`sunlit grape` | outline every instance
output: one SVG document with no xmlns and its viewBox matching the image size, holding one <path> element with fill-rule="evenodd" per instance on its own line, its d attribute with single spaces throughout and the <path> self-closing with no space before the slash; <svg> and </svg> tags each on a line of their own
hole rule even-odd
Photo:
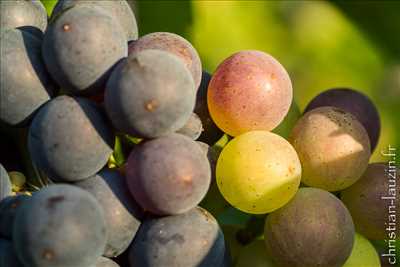
<svg viewBox="0 0 400 267">
<path fill-rule="evenodd" d="M 223 150 L 218 160 L 216 173 L 218 186 L 223 196 L 230 204 L 239 209 L 246 212 L 256 214 L 268 213 L 281 207 L 289 201 L 294 195 L 298 189 L 301 177 L 301 167 L 299 159 L 293 147 L 283 138 L 275 134 L 264 131 L 253 131 L 241 135 L 233 139 Z"/>
<path fill-rule="evenodd" d="M 231 136 L 236 136 L 245 132 L 255 130 L 272 130 L 283 120 L 289 109 L 292 99 L 292 85 L 288 74 L 284 68 L 275 58 L 261 51 L 250 50 L 248 51 L 241 51 L 231 56 L 221 63 L 213 75 L 208 88 L 208 107 L 212 118 L 218 127 Z"/>
</svg>

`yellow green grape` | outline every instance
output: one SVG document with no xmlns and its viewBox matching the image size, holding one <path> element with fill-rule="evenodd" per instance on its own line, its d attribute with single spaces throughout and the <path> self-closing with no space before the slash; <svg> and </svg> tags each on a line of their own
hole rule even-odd
<svg viewBox="0 0 400 267">
<path fill-rule="evenodd" d="M 370 242 L 370 241 L 361 235 L 356 232 L 353 248 L 350 256 L 342 267 L 359 267 L 363 266 L 368 267 L 381 267 L 380 260 L 377 252 L 374 247 Z"/>
<path fill-rule="evenodd" d="M 301 177 L 301 165 L 296 152 L 292 146 L 283 138 L 275 134 L 265 131 L 251 131 L 238 136 L 228 143 L 222 151 L 217 163 L 216 173 L 218 186 L 225 199 L 233 206 L 245 212 L 256 214 L 264 214 L 275 210 L 283 206 L 294 196 L 298 189 Z"/>
</svg>

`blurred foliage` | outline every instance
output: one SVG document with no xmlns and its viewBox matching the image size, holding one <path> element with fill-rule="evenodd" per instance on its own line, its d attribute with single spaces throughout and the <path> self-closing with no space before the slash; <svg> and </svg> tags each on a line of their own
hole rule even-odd
<svg viewBox="0 0 400 267">
<path fill-rule="evenodd" d="M 399 15 L 400 9 L 400 1 L 387 0 L 383 1 L 365 1 L 361 2 L 355 1 L 342 1 L 333 0 L 333 4 L 337 6 L 343 13 L 349 17 L 349 19 L 355 23 L 381 48 L 383 53 L 385 53 L 389 60 L 393 59 L 394 61 L 400 59 L 400 34 L 398 34 L 400 31 Z"/>
<path fill-rule="evenodd" d="M 191 1 L 170 1 L 166 0 L 150 1 L 142 0 L 140 1 L 136 0 L 134 2 L 137 9 L 138 23 L 140 35 L 141 36 L 148 33 L 165 31 L 177 33 L 188 39 L 188 31 L 193 22 Z"/>
</svg>

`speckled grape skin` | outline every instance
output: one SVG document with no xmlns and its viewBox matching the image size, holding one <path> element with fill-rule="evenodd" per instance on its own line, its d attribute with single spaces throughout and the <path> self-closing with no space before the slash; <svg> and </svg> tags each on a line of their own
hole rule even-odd
<svg viewBox="0 0 400 267">
<path fill-rule="evenodd" d="M 192 44 L 182 37 L 176 34 L 167 32 L 154 32 L 140 37 L 137 41 L 133 42 L 129 45 L 129 54 L 134 54 L 141 51 L 148 49 L 152 49 L 161 50 L 174 54 L 182 60 L 186 66 L 190 71 L 194 81 L 196 91 L 199 86 L 201 81 L 202 71 L 202 67 L 200 58 L 196 50 L 192 45 Z"/>
<path fill-rule="evenodd" d="M 86 267 L 91 265 L 100 257 L 103 252 L 105 247 L 107 234 L 103 210 L 95 198 L 84 190 L 75 186 L 63 184 L 64 185 L 52 185 L 43 189 L 35 193 L 29 201 L 24 202 L 18 211 L 15 220 L 13 232 L 13 241 L 15 250 L 19 258 L 26 266 L 39 267 Z"/>
<path fill-rule="evenodd" d="M 148 49 L 131 55 L 116 67 L 107 83 L 105 95 L 105 108 L 110 119 L 116 128 L 123 132 L 136 136 L 147 138 L 154 138 L 166 135 L 174 132 L 183 127 L 193 112 L 195 101 L 195 93 L 193 80 L 189 71 L 178 57 L 165 51 Z"/>
<path fill-rule="evenodd" d="M 158 267 L 162 266 L 175 267 L 202 267 L 221 266 L 224 256 L 225 250 L 224 237 L 214 217 L 202 208 L 195 208 L 183 214 L 158 218 L 145 221 L 140 228 L 138 234 L 129 250 L 129 258 L 131 266 L 150 267 Z"/>
<path fill-rule="evenodd" d="M 126 35 L 127 40 L 136 40 L 138 36 L 138 29 L 136 19 L 134 14 L 129 5 L 127 1 L 123 0 L 85 0 L 59 0 L 55 6 L 52 13 L 51 18 L 52 19 L 58 15 L 63 11 L 73 6 L 82 5 L 87 5 L 91 7 L 96 6 L 102 8 L 110 14 L 113 18 L 119 22 L 123 29 Z"/>
<path fill-rule="evenodd" d="M 7 197 L 11 195 L 12 191 L 12 187 L 11 182 L 9 176 L 7 172 L 1 164 L 0 165 L 0 201 Z"/>
<path fill-rule="evenodd" d="M 213 75 L 208 88 L 208 107 L 212 118 L 218 127 L 231 136 L 235 136 L 248 131 L 255 130 L 265 130 L 269 131 L 273 129 L 283 120 L 289 109 L 292 99 L 292 85 L 288 74 L 281 64 L 271 56 L 261 51 L 247 50 L 249 51 L 241 51 L 232 55 L 221 63 Z"/>
<path fill-rule="evenodd" d="M 0 120 L 9 125 L 15 126 L 26 125 L 38 108 L 50 99 L 54 92 L 54 86 L 47 71 L 44 63 L 42 59 L 41 48 L 41 41 L 29 33 L 18 29 L 10 29 L 1 32 L 1 66 L 0 70 L 1 74 L 0 83 Z"/>
<path fill-rule="evenodd" d="M 35 117 L 29 129 L 28 142 L 29 151 L 33 161 L 39 168 L 51 178 L 60 181 L 71 182 L 81 180 L 92 176 L 105 166 L 112 151 L 113 139 L 111 130 L 99 108 L 95 104 L 84 98 L 75 98 L 67 96 L 58 96 L 44 106 Z"/>
<path fill-rule="evenodd" d="M 105 83 L 114 65 L 121 59 L 127 56 L 127 40 L 122 28 L 104 9 L 95 6 L 79 5 L 65 11 L 50 24 L 45 34 L 42 47 L 43 57 L 49 71 L 56 82 L 64 89 L 72 94 L 90 94 L 95 93 L 104 88 Z"/>
<path fill-rule="evenodd" d="M 103 209 L 105 214 L 106 223 L 108 235 L 106 247 L 105 251 L 103 255 L 107 257 L 116 257 L 125 251 L 133 239 L 140 225 L 140 219 L 142 215 L 142 211 L 133 199 L 126 186 L 125 179 L 119 172 L 114 170 L 105 169 L 94 176 L 74 184 L 75 185 L 91 193 L 96 198 Z"/>
<path fill-rule="evenodd" d="M 216 179 L 219 190 L 225 199 L 234 207 L 244 212 L 254 214 L 266 214 L 282 207 L 294 196 L 299 187 L 302 174 L 302 167 L 298 156 L 295 150 L 289 142 L 276 134 L 266 131 L 252 131 L 240 135 L 231 140 L 223 149 L 218 158 L 216 169 Z"/>
<path fill-rule="evenodd" d="M 388 221 L 393 222 L 389 219 L 389 205 L 392 211 L 400 209 L 400 200 L 398 197 L 400 193 L 400 186 L 393 181 L 399 181 L 400 177 L 400 169 L 392 166 L 390 170 L 387 163 L 373 163 L 368 165 L 367 169 L 361 178 L 354 184 L 341 192 L 341 199 L 349 210 L 353 218 L 357 231 L 358 232 L 371 240 L 384 240 L 388 238 L 388 231 L 386 230 Z M 390 199 L 385 201 L 382 197 L 393 197 L 393 194 L 397 195 L 392 204 Z M 397 227 L 396 236 L 400 235 L 400 231 Z"/>
<path fill-rule="evenodd" d="M 2 0 L 0 3 L 0 18 L 1 22 L 0 27 L 2 29 L 9 29 L 21 27 L 34 27 L 41 30 L 43 33 L 46 29 L 47 25 L 47 15 L 46 10 L 41 1 L 37 0 L 7 0 Z"/>
<path fill-rule="evenodd" d="M 365 128 L 369 136 L 372 150 L 373 152 L 379 140 L 381 126 L 380 123 L 380 119 L 378 111 L 373 102 L 365 95 L 355 90 L 346 88 L 335 88 L 323 92 L 312 99 L 305 109 L 304 113 L 318 107 L 327 106 L 334 106 L 344 110 L 354 115 Z"/>
<path fill-rule="evenodd" d="M 368 135 L 365 129 L 357 119 L 351 114 L 337 108 L 331 107 L 321 107 L 312 110 L 304 114 L 302 118 L 298 121 L 293 129 L 289 138 L 290 141 L 298 153 L 303 169 L 302 182 L 307 185 L 324 189 L 328 191 L 338 191 L 346 188 L 355 183 L 361 176 L 366 169 L 370 158 L 370 144 Z"/>
<path fill-rule="evenodd" d="M 141 206 L 142 208 L 155 214 L 163 215 L 178 214 L 183 213 L 195 207 L 203 199 L 209 188 L 211 177 L 210 165 L 205 154 L 196 142 L 185 136 L 178 134 L 172 134 L 167 136 L 151 140 L 136 147 L 131 153 L 128 160 L 126 171 L 127 182 L 131 193 Z"/>
<path fill-rule="evenodd" d="M 265 227 L 265 239 L 267 251 L 278 264 L 278 266 L 303 267 L 316 267 L 321 266 L 338 267 L 342 266 L 351 253 L 353 245 L 355 232 L 353 222 L 349 212 L 340 200 L 336 198 L 333 194 L 323 190 L 314 188 L 300 188 L 295 197 L 286 205 L 282 208 L 268 215 Z"/>
</svg>

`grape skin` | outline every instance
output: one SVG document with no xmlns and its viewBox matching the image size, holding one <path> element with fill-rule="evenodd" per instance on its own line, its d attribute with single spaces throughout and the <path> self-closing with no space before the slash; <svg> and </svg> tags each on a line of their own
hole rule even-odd
<svg viewBox="0 0 400 267">
<path fill-rule="evenodd" d="M 28 136 L 28 148 L 33 161 L 39 169 L 45 173 L 52 179 L 58 181 L 72 182 L 84 179 L 93 175 L 103 168 L 112 152 L 113 139 L 111 130 L 104 116 L 98 106 L 86 99 L 82 98 L 75 98 L 67 96 L 58 96 L 46 104 L 37 114 L 31 124 Z"/>
<path fill-rule="evenodd" d="M 108 237 L 105 252 L 102 254 L 107 257 L 116 257 L 125 251 L 133 239 L 140 225 L 140 220 L 143 215 L 141 210 L 134 200 L 126 187 L 125 178 L 118 171 L 106 169 L 104 169 L 94 176 L 79 182 L 75 183 L 75 185 L 91 193 L 98 201 L 104 211 L 107 227 Z"/>
<path fill-rule="evenodd" d="M 288 202 L 294 195 L 299 187 L 301 176 L 301 167 L 299 159 L 293 147 L 283 138 L 275 134 L 264 131 L 252 131 L 238 136 L 228 143 L 222 151 L 218 159 L 216 173 L 218 186 L 222 194 L 227 201 L 236 208 L 248 213 L 257 214 L 262 214 L 270 212 L 279 208 Z"/>
<path fill-rule="evenodd" d="M 334 195 L 321 189 L 313 188 L 300 188 L 294 198 L 286 205 L 280 209 L 268 215 L 265 224 L 265 239 L 267 252 L 277 264 L 279 266 L 307 267 L 328 266 L 342 266 L 351 253 L 353 245 L 355 232 L 354 225 L 350 213 L 341 201 Z"/>
<path fill-rule="evenodd" d="M 148 141 L 134 148 L 129 157 L 127 165 L 127 182 L 131 193 L 141 206 L 144 209 L 158 215 L 167 215 L 183 213 L 195 207 L 203 199 L 209 188 L 211 180 L 211 174 L 210 165 L 206 155 L 201 149 L 197 143 L 184 135 L 176 134 L 166 136 Z"/>
<path fill-rule="evenodd" d="M 356 182 L 367 168 L 370 155 L 370 144 L 367 132 L 358 120 L 351 114 L 335 107 L 321 107 L 312 110 L 304 114 L 302 118 L 298 120 L 290 135 L 289 140 L 298 153 L 303 169 L 303 177 L 302 182 L 309 186 L 321 188 L 330 191 L 337 191 L 342 190 L 350 186 Z"/>
<path fill-rule="evenodd" d="M 225 250 L 224 238 L 216 220 L 206 211 L 200 208 L 195 208 L 183 214 L 152 219 L 144 221 L 130 249 L 129 256 L 131 266 L 150 267 L 170 266 L 179 267 L 200 267 L 221 266 L 224 258 Z"/>
<path fill-rule="evenodd" d="M 101 256 L 105 249 L 107 235 L 106 226 L 103 211 L 96 199 L 86 191 L 75 186 L 63 184 L 49 186 L 35 193 L 29 201 L 25 202 L 18 211 L 15 219 L 13 231 L 13 239 L 14 247 L 19 259 L 27 266 L 56 267 L 84 267 L 89 266 Z"/>
<path fill-rule="evenodd" d="M 284 118 L 287 114 L 292 101 L 293 92 L 291 81 L 288 74 L 281 64 L 271 56 L 261 51 L 250 50 L 237 52 L 223 61 L 218 67 L 211 79 L 208 89 L 208 106 L 212 119 L 221 130 L 232 136 L 236 136 L 245 132 L 256 130 L 264 130 L 269 131 L 274 129 Z"/>
<path fill-rule="evenodd" d="M 193 79 L 195 87 L 194 90 L 197 90 L 200 84 L 202 72 L 201 74 L 202 67 L 200 58 L 195 48 L 187 40 L 180 36 L 176 34 L 167 32 L 154 32 L 143 36 L 138 39 L 130 44 L 128 50 L 129 50 L 128 54 L 133 55 L 141 51 L 149 49 L 161 50 L 172 54 L 178 57 L 185 65 L 189 70 Z"/>
<path fill-rule="evenodd" d="M 110 119 L 116 128 L 125 133 L 144 138 L 155 138 L 172 133 L 183 127 L 191 115 L 193 111 L 195 100 L 195 92 L 193 80 L 189 71 L 183 63 L 175 55 L 159 50 L 145 50 L 131 55 L 126 59 L 120 62 L 113 72 L 107 83 L 105 94 L 105 105 L 106 111 Z"/>
</svg>

